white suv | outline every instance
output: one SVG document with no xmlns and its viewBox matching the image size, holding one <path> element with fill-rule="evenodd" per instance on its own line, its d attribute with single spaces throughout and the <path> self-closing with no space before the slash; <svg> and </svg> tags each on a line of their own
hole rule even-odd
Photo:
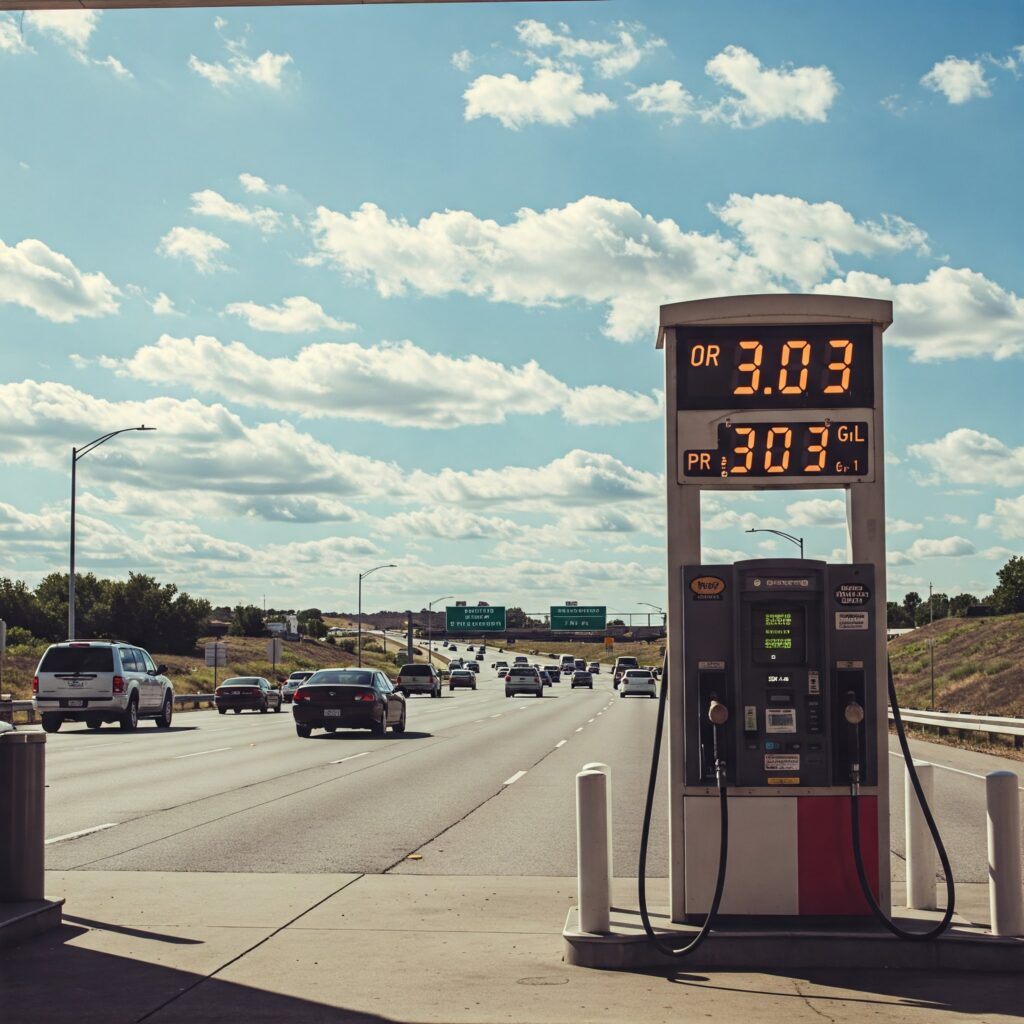
<svg viewBox="0 0 1024 1024">
<path fill-rule="evenodd" d="M 67 641 L 49 646 L 41 658 L 33 680 L 33 709 L 42 716 L 42 728 L 47 732 L 57 732 L 64 721 L 84 721 L 90 729 L 99 729 L 104 722 L 117 722 L 123 731 L 134 731 L 140 718 L 152 718 L 159 728 L 169 728 L 173 717 L 174 695 L 171 681 L 165 676 L 166 666 L 157 666 L 146 650 L 116 641 Z"/>
<path fill-rule="evenodd" d="M 508 699 L 518 693 L 530 693 L 537 697 L 543 697 L 543 684 L 538 668 L 528 665 L 516 664 L 511 667 L 505 677 L 505 695 Z"/>
</svg>

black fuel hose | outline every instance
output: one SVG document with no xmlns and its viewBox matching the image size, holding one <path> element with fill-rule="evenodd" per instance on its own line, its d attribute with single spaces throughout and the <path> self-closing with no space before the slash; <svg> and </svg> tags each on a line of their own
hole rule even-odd
<svg viewBox="0 0 1024 1024">
<path fill-rule="evenodd" d="M 714 727 L 716 773 L 720 812 L 720 846 L 718 871 L 713 899 L 707 915 L 698 933 L 683 947 L 677 949 L 660 939 L 651 925 L 646 899 L 646 871 L 649 837 L 655 791 L 658 773 L 669 678 L 668 656 L 666 651 L 663 667 L 651 767 L 642 827 L 639 857 L 638 880 L 639 909 L 644 930 L 654 948 L 667 957 L 682 958 L 694 952 L 706 939 L 717 916 L 724 888 L 728 853 L 728 835 L 729 831 L 727 793 L 724 769 L 719 758 L 718 743 L 718 727 Z"/>
<path fill-rule="evenodd" d="M 851 825 L 853 849 L 858 877 L 865 897 L 875 916 L 884 927 L 899 938 L 910 941 L 926 941 L 935 939 L 948 929 L 954 913 L 955 903 L 955 886 L 951 866 L 943 843 L 917 774 L 901 717 L 891 666 L 887 659 L 888 694 L 897 735 L 916 797 L 926 821 L 941 862 L 946 885 L 947 896 L 945 912 L 941 920 L 932 928 L 923 932 L 912 932 L 901 928 L 886 915 L 875 899 L 867 878 L 863 862 L 860 839 L 859 800 L 859 781 L 855 779 L 851 785 Z"/>
</svg>

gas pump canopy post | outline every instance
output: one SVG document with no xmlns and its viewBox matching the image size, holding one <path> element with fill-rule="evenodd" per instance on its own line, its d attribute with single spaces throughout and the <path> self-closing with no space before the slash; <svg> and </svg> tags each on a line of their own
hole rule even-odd
<svg viewBox="0 0 1024 1024">
<path fill-rule="evenodd" d="M 669 613 L 668 617 L 671 919 L 693 921 L 709 911 L 717 869 L 718 808 L 708 711 L 714 701 L 729 711 L 719 733 L 729 786 L 730 854 L 720 914 L 754 919 L 841 918 L 870 915 L 856 872 L 849 819 L 851 780 L 860 784 L 862 858 L 880 907 L 890 909 L 885 615 L 886 611 L 882 335 L 893 319 L 890 301 L 839 296 L 771 294 L 690 301 L 662 306 L 657 347 L 665 349 Z M 845 488 L 848 532 L 846 565 L 786 557 L 712 566 L 701 562 L 701 493 L 705 490 L 814 489 Z"/>
</svg>

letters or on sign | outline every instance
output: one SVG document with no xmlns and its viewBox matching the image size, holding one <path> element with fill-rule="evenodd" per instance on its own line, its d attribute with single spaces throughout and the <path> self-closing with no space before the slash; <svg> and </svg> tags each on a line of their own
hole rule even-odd
<svg viewBox="0 0 1024 1024">
<path fill-rule="evenodd" d="M 869 613 L 865 611 L 859 612 L 835 612 L 836 630 L 841 631 L 868 630 L 869 626 Z"/>
<path fill-rule="evenodd" d="M 722 596 L 726 588 L 726 584 L 723 579 L 713 576 L 702 576 L 694 579 L 690 582 L 689 586 L 694 596 L 694 600 L 712 600 L 717 601 L 722 600 Z"/>
<path fill-rule="evenodd" d="M 504 632 L 506 628 L 506 610 L 504 606 L 478 606 L 474 607 L 457 605 L 446 607 L 446 631 L 451 632 Z"/>
<path fill-rule="evenodd" d="M 764 765 L 765 771 L 800 772 L 800 754 L 766 754 L 764 757 Z"/>
<path fill-rule="evenodd" d="M 835 601 L 840 605 L 851 606 L 861 606 L 867 604 L 871 597 L 870 589 L 866 585 L 857 583 L 839 585 L 834 594 Z"/>
<path fill-rule="evenodd" d="M 787 777 L 770 777 L 766 780 L 768 785 L 775 785 L 779 786 L 788 785 L 799 785 L 800 781 L 799 777 Z"/>
</svg>

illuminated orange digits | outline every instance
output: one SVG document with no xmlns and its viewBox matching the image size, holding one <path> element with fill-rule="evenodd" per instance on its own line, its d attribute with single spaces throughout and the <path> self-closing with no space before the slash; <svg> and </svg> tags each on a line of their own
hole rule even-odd
<svg viewBox="0 0 1024 1024">
<path fill-rule="evenodd" d="M 824 394 L 837 394 L 847 392 L 849 388 L 853 350 L 852 342 L 845 339 L 833 339 L 828 343 L 834 354 L 841 349 L 841 361 L 833 361 L 828 364 L 828 372 L 841 372 L 841 380 L 839 384 L 830 384 L 824 388 Z"/>
<path fill-rule="evenodd" d="M 810 347 L 807 340 L 787 340 L 782 348 L 781 368 L 778 383 L 780 394 L 802 394 L 806 389 L 810 356 Z M 795 385 L 788 384 L 789 364 L 793 351 L 800 351 L 800 364 L 799 383 Z"/>
<path fill-rule="evenodd" d="M 753 355 L 752 361 L 743 363 L 737 367 L 738 372 L 749 372 L 751 376 L 747 384 L 736 386 L 733 391 L 733 395 L 748 395 L 756 393 L 759 385 L 761 373 L 760 367 L 762 362 L 763 350 L 762 344 L 755 340 L 741 340 L 738 345 L 742 349 L 752 351 Z"/>
<path fill-rule="evenodd" d="M 814 473 L 823 471 L 825 465 L 829 435 L 829 426 L 809 426 L 809 434 L 817 435 L 819 443 L 809 445 L 807 450 L 809 455 L 814 453 L 818 455 L 817 465 L 808 463 L 804 468 L 804 472 Z"/>
<path fill-rule="evenodd" d="M 753 457 L 754 429 L 749 427 L 736 427 L 736 436 L 744 435 L 745 444 L 741 444 L 732 450 L 735 455 L 744 457 L 744 464 L 731 467 L 730 474 L 745 474 L 749 472 L 752 466 Z"/>
<path fill-rule="evenodd" d="M 790 451 L 792 440 L 792 429 L 781 426 L 769 428 L 766 443 L 764 468 L 767 473 L 783 473 L 788 469 L 790 460 Z M 781 437 L 783 444 L 780 464 L 773 464 L 774 454 L 773 450 L 777 437 Z"/>
</svg>

